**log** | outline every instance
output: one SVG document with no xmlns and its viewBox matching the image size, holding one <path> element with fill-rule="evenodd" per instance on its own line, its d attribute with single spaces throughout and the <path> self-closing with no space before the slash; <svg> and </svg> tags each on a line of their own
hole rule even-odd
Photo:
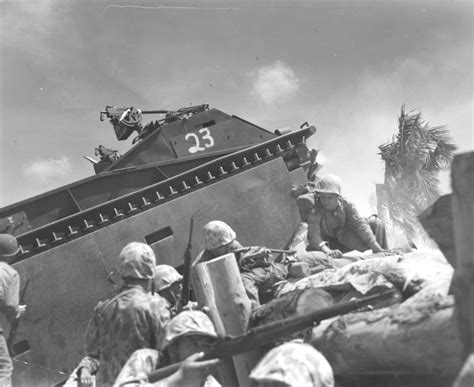
<svg viewBox="0 0 474 387">
<path fill-rule="evenodd" d="M 267 303 L 252 311 L 249 327 L 253 327 L 284 319 L 290 317 L 300 316 L 334 304 L 332 296 L 327 292 L 323 290 L 311 288 L 299 289 L 286 294 Z"/>
<path fill-rule="evenodd" d="M 452 276 L 453 270 L 439 250 L 422 250 L 401 255 L 397 255 L 380 258 L 375 258 L 358 261 L 337 269 L 329 269 L 293 283 L 289 282 L 281 289 L 279 295 L 283 295 L 294 290 L 309 287 L 320 288 L 329 291 L 347 292 L 355 290 L 364 295 L 373 289 L 379 287 L 395 287 L 407 298 L 426 288 L 429 292 L 433 291 L 447 296 Z"/>
<path fill-rule="evenodd" d="M 453 190 L 452 199 L 453 226 L 456 257 L 456 266 L 452 286 L 453 293 L 456 300 L 456 310 L 458 318 L 458 324 L 463 345 L 463 359 L 465 360 L 470 354 L 474 352 L 474 302 L 474 239 L 472 235 L 474 227 L 474 202 L 472 198 L 474 190 L 474 152 L 455 155 L 452 165 L 452 186 Z"/>
<path fill-rule="evenodd" d="M 251 304 L 243 286 L 238 266 L 234 254 L 228 254 L 206 262 L 203 262 L 195 266 L 192 278 L 195 295 L 200 307 L 207 307 L 211 318 L 214 322 L 218 334 L 223 336 L 230 335 L 238 335 L 244 333 L 247 329 L 250 317 Z M 221 382 L 226 386 L 249 386 L 250 382 L 248 378 L 250 371 L 256 364 L 261 356 L 259 351 L 252 352 L 232 357 L 236 377 L 231 375 L 228 363 L 225 371 L 226 379 Z"/>
<path fill-rule="evenodd" d="M 342 316 L 328 324 L 314 328 L 309 342 L 325 355 L 330 363 L 336 375 L 418 375 L 422 374 L 455 375 L 460 365 L 460 348 L 454 315 L 454 300 L 452 296 L 421 292 L 396 307 L 385 308 L 368 312 L 359 312 Z"/>
<path fill-rule="evenodd" d="M 450 264 L 455 268 L 455 260 L 454 235 L 453 228 L 452 207 L 451 203 L 452 199 L 452 194 L 442 196 L 431 206 L 419 215 L 418 218 L 429 235 L 436 243 Z"/>
</svg>

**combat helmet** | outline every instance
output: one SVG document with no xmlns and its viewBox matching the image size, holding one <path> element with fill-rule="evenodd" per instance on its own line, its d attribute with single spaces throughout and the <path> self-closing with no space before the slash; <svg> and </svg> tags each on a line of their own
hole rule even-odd
<svg viewBox="0 0 474 387">
<path fill-rule="evenodd" d="M 315 191 L 319 193 L 331 193 L 335 194 L 340 195 L 341 191 L 341 179 L 337 176 L 332 174 L 328 174 L 324 176 L 316 183 Z"/>
<path fill-rule="evenodd" d="M 156 263 L 155 254 L 149 245 L 138 242 L 131 242 L 123 248 L 119 255 L 119 262 L 115 271 L 116 274 L 123 278 L 150 279 L 154 278 L 154 270 Z"/>
<path fill-rule="evenodd" d="M 6 259 L 9 258 L 16 256 L 20 250 L 17 240 L 13 235 L 7 234 L 0 234 L 0 258 Z"/>
<path fill-rule="evenodd" d="M 249 375 L 250 379 L 255 382 L 279 382 L 291 387 L 334 387 L 334 378 L 332 369 L 329 363 L 323 355 L 309 344 L 295 343 L 290 342 L 281 345 L 271 350 L 262 358 Z"/>
<path fill-rule="evenodd" d="M 230 243 L 236 239 L 236 233 L 229 225 L 224 222 L 215 220 L 209 222 L 204 226 L 203 231 L 206 248 L 208 250 L 215 250 L 215 249 Z"/>
<path fill-rule="evenodd" d="M 214 325 L 208 316 L 203 312 L 195 310 L 190 311 L 183 311 L 177 315 L 167 324 L 161 348 L 164 350 L 178 338 L 189 335 L 198 335 L 217 338 L 217 334 Z"/>
<path fill-rule="evenodd" d="M 174 267 L 168 265 L 162 264 L 164 265 L 157 265 L 155 268 L 155 274 L 154 281 L 155 291 L 159 292 L 168 288 L 175 283 L 182 281 L 183 278 Z"/>
</svg>

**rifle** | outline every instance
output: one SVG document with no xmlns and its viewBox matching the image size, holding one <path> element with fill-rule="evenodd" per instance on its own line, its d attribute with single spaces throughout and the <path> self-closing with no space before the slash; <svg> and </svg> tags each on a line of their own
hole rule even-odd
<svg viewBox="0 0 474 387">
<path fill-rule="evenodd" d="M 181 301 L 181 307 L 184 307 L 189 302 L 190 282 L 190 269 L 192 261 L 191 253 L 192 247 L 193 224 L 194 220 L 192 216 L 191 218 L 190 225 L 190 229 L 188 243 L 184 254 L 183 277 L 183 283 Z"/>
<path fill-rule="evenodd" d="M 7 346 L 9 350 L 11 357 L 14 357 L 16 354 L 14 348 L 14 343 L 21 318 L 22 317 L 18 317 L 13 320 L 10 331 L 7 341 Z M 29 282 L 30 279 L 27 279 L 27 280 L 24 287 L 20 293 L 20 297 L 19 304 L 23 304 L 24 303 L 24 299 Z"/>
<path fill-rule="evenodd" d="M 265 248 L 269 251 L 273 253 L 281 254 L 285 254 L 292 255 L 296 253 L 296 251 L 294 250 L 287 250 L 279 249 Z M 243 247 L 235 250 L 231 251 L 229 252 L 231 253 L 237 253 L 249 251 L 252 247 Z"/>
<path fill-rule="evenodd" d="M 391 289 L 372 295 L 352 300 L 321 309 L 304 315 L 286 318 L 279 321 L 273 322 L 252 328 L 242 335 L 219 338 L 212 348 L 206 352 L 202 360 L 230 357 L 250 351 L 255 348 L 264 345 L 277 341 L 281 338 L 302 330 L 317 325 L 323 320 L 351 312 L 377 301 L 385 300 L 395 294 L 395 290 Z M 166 378 L 178 370 L 184 362 L 179 362 L 156 370 L 148 374 L 148 379 L 150 383 Z"/>
<path fill-rule="evenodd" d="M 295 250 L 269 249 L 268 248 L 255 246 L 256 250 L 255 252 L 251 254 L 244 257 L 238 258 L 237 257 L 239 266 L 242 270 L 250 270 L 256 267 L 266 267 L 272 265 L 266 260 L 267 256 L 267 252 L 281 254 L 292 255 L 297 254 Z M 244 247 L 231 252 L 235 254 L 249 252 L 253 247 Z M 282 256 L 275 258 L 275 262 L 280 262 L 283 260 Z"/>
</svg>

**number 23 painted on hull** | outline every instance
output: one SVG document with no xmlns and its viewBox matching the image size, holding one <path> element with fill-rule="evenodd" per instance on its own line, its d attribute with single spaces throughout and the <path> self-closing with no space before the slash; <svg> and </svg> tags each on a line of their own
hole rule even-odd
<svg viewBox="0 0 474 387">
<path fill-rule="evenodd" d="M 188 133 L 184 136 L 186 141 L 190 139 L 196 143 L 192 146 L 187 151 L 192 154 L 206 150 L 206 148 L 210 148 L 214 146 L 214 139 L 211 134 L 209 128 L 203 128 L 198 131 L 201 135 L 201 136 L 193 132 Z M 202 144 L 204 146 L 201 146 L 201 142 Z"/>
</svg>

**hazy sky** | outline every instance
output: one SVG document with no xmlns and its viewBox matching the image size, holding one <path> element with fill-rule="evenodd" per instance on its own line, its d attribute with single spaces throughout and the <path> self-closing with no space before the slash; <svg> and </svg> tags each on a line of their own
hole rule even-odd
<svg viewBox="0 0 474 387">
<path fill-rule="evenodd" d="M 99 121 L 99 111 L 107 105 L 132 106 L 144 109 L 176 109 L 193 104 L 207 103 L 230 114 L 235 114 L 270 130 L 291 126 L 296 129 L 305 120 L 319 129 L 309 143 L 320 150 L 324 166 L 323 172 L 342 176 L 344 193 L 358 204 L 363 213 L 369 212 L 368 200 L 376 182 L 383 182 L 383 165 L 377 153 L 377 146 L 388 140 L 397 129 L 397 119 L 402 103 L 409 109 L 421 109 L 424 118 L 434 125 L 447 125 L 461 151 L 473 150 L 473 6 L 471 1 L 264 1 L 201 1 L 197 2 L 165 1 L 3 0 L 0 4 L 1 13 L 0 184 L 0 207 L 91 175 L 93 166 L 81 157 L 92 154 L 98 143 L 123 151 L 130 146 L 130 141 L 117 143 L 111 125 Z M 442 190 L 449 191 L 449 181 L 445 173 Z"/>
</svg>

